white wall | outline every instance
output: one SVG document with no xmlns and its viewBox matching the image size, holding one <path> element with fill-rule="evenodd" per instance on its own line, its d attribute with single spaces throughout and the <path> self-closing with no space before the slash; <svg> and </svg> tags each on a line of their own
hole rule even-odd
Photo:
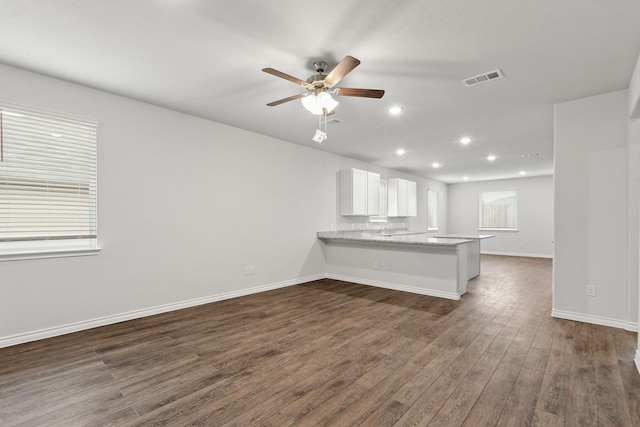
<svg viewBox="0 0 640 427">
<path fill-rule="evenodd" d="M 629 204 L 629 233 L 628 276 L 629 296 L 628 295 L 630 317 L 632 320 L 635 312 L 636 322 L 640 323 L 640 315 L 639 311 L 640 303 L 640 196 L 640 117 L 632 118 L 629 123 L 629 158 L 628 162 L 629 174 L 629 184 L 628 198 Z M 638 347 L 635 359 L 638 370 L 640 371 L 640 337 L 638 343 Z M 640 110 L 637 114 L 640 116 Z"/>
<path fill-rule="evenodd" d="M 629 117 L 640 118 L 640 57 L 639 55 L 638 60 L 631 79 L 629 87 Z"/>
<path fill-rule="evenodd" d="M 417 181 L 421 194 L 429 186 L 438 185 L 446 197 L 446 186 L 340 157 L 103 92 L 0 65 L 0 102 L 95 119 L 99 122 L 98 206 L 99 238 L 103 251 L 97 256 L 0 262 L 0 347 L 93 326 L 243 294 L 303 282 L 324 276 L 324 258 L 315 233 L 346 221 L 338 216 L 336 172 L 342 168 L 355 167 L 375 170 L 387 177 L 400 176 Z M 418 217 L 410 225 L 427 223 L 423 195 Z M 243 266 L 255 266 L 255 275 L 243 276 Z"/>
<path fill-rule="evenodd" d="M 495 234 L 494 238 L 483 240 L 481 245 L 482 253 L 499 254 L 518 256 L 553 257 L 553 180 L 551 176 L 540 176 L 522 178 L 454 184 L 448 185 L 448 227 L 450 233 L 489 234 Z M 485 191 L 500 191 L 503 190 L 518 190 L 518 215 L 517 219 L 518 231 L 478 231 L 479 213 L 479 193 Z"/>
<path fill-rule="evenodd" d="M 640 170 L 640 56 L 639 56 L 629 87 L 629 181 L 629 193 L 630 215 L 629 222 L 630 226 L 629 231 L 630 246 L 629 261 L 630 265 L 629 284 L 631 290 L 635 290 L 637 297 L 633 300 L 637 301 L 636 312 L 640 304 L 640 248 Z M 635 360 L 638 371 L 640 372 L 640 338 L 639 336 Z M 636 318 L 640 324 L 640 312 Z M 633 292 L 630 292 L 630 299 L 633 299 Z"/>
<path fill-rule="evenodd" d="M 553 316 L 631 329 L 637 329 L 637 306 L 629 303 L 628 264 L 628 137 L 628 91 L 624 90 L 558 104 L 555 108 L 554 204 L 555 248 L 553 282 Z M 586 297 L 585 288 L 589 284 L 597 287 L 597 297 Z"/>
<path fill-rule="evenodd" d="M 627 225 L 628 229 L 627 233 L 628 237 L 627 253 L 628 271 L 627 275 L 628 285 L 628 307 L 629 319 L 636 319 L 638 322 L 638 312 L 640 273 L 640 118 L 629 122 L 628 135 L 628 154 L 627 161 L 628 179 L 627 184 L 628 218 Z"/>
</svg>

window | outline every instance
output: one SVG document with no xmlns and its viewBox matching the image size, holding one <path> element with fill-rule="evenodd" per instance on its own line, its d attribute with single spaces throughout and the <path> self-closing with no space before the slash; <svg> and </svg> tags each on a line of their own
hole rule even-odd
<svg viewBox="0 0 640 427">
<path fill-rule="evenodd" d="M 93 124 L 10 108 L 0 108 L 0 256 L 11 259 L 13 255 L 26 253 L 71 252 L 78 250 L 96 249 L 97 227 L 96 211 L 97 169 L 97 126 Z"/>
<path fill-rule="evenodd" d="M 381 178 L 379 189 L 379 215 L 375 216 L 369 216 L 369 223 L 376 222 L 387 222 L 388 204 L 388 184 L 387 180 L 382 180 Z"/>
<path fill-rule="evenodd" d="M 427 231 L 438 231 L 438 192 L 428 189 L 427 192 Z"/>
<path fill-rule="evenodd" d="M 517 192 L 515 191 L 504 191 L 484 192 L 480 193 L 479 214 L 479 229 L 507 230 L 517 230 Z"/>
</svg>

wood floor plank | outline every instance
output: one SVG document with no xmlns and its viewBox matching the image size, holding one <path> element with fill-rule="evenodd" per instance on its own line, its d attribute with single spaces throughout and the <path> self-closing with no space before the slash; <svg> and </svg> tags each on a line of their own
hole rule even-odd
<svg viewBox="0 0 640 427">
<path fill-rule="evenodd" d="M 565 418 L 565 411 L 567 407 L 567 400 L 570 395 L 570 378 L 571 371 L 575 358 L 570 354 L 556 350 L 551 350 L 549 357 L 547 367 L 545 372 L 538 399 L 538 406 L 544 411 L 555 415 L 559 417 Z"/>
<path fill-rule="evenodd" d="M 493 375 L 469 412 L 462 425 L 470 427 L 481 426 L 495 426 L 498 421 L 505 404 L 507 398 L 521 368 L 521 364 L 517 361 L 511 360 L 502 360 L 494 372 Z"/>
<path fill-rule="evenodd" d="M 60 385 L 67 386 L 71 386 L 85 380 L 91 381 L 91 378 L 99 377 L 105 374 L 111 376 L 106 366 L 102 361 L 91 358 L 87 360 L 83 360 L 79 363 L 71 363 L 65 367 L 58 367 L 52 370 L 44 368 L 42 372 L 35 375 L 31 372 L 25 375 L 23 379 L 18 376 L 8 379 L 4 382 L 0 381 L 0 408 L 4 408 L 18 404 L 32 399 L 36 399 L 61 389 Z"/>
<path fill-rule="evenodd" d="M 102 418 L 105 414 L 111 411 L 115 408 L 122 409 L 127 407 L 126 398 L 118 391 L 96 389 L 91 393 L 83 394 L 72 402 L 59 401 L 37 405 L 29 410 L 16 413 L 11 416 L 7 419 L 2 421 L 4 425 L 46 426 L 65 422 L 80 415 L 89 414 Z"/>
<path fill-rule="evenodd" d="M 543 371 L 523 367 L 520 371 L 519 375 L 508 397 L 503 410 L 501 413 L 497 426 L 502 427 L 510 427 L 516 425 L 533 425 L 536 418 L 536 409 L 537 399 L 543 378 Z"/>
<path fill-rule="evenodd" d="M 625 391 L 626 403 L 627 401 L 632 425 L 636 426 L 640 426 L 640 376 L 636 375 L 637 371 L 637 367 L 633 361 L 621 360 L 619 362 L 619 369 Z"/>
<path fill-rule="evenodd" d="M 327 421 L 325 425 L 358 425 L 371 414 L 374 410 L 382 405 L 389 399 L 389 395 L 393 395 L 398 390 L 411 378 L 420 371 L 422 367 L 417 364 L 408 362 L 402 365 L 395 370 L 392 375 L 389 375 L 369 390 L 357 400 L 340 412 L 334 415 Z"/>
<path fill-rule="evenodd" d="M 487 383 L 493 374 L 499 362 L 496 359 L 485 356 L 481 356 L 477 362 L 441 407 L 429 424 L 434 426 L 457 425 L 462 425 L 469 412 L 484 389 Z"/>
<path fill-rule="evenodd" d="M 124 423 L 135 421 L 139 416 L 131 407 L 128 407 L 112 411 L 108 411 L 106 407 L 102 407 L 95 411 L 79 415 L 52 425 L 52 427 L 118 427 L 124 424 Z M 104 416 L 101 416 L 102 411 L 106 413 Z"/>
<path fill-rule="evenodd" d="M 534 417 L 531 426 L 534 427 L 562 427 L 566 426 L 564 418 L 559 417 L 555 415 L 548 413 L 538 408 L 534 411 Z"/>
<path fill-rule="evenodd" d="M 449 398 L 469 372 L 481 357 L 483 353 L 495 338 L 495 336 L 487 334 L 478 334 L 475 340 L 460 353 L 453 361 L 438 377 L 430 386 L 426 387 L 418 399 L 414 401 L 398 422 L 402 425 L 427 425 L 440 410 L 440 409 Z"/>
<path fill-rule="evenodd" d="M 455 301 L 326 279 L 115 324 L 0 350 L 0 426 L 107 426 L 130 427 L 142 425 L 311 426 L 427 425 L 466 426 L 640 426 L 640 377 L 633 361 L 638 339 L 635 333 L 551 317 L 551 260 L 482 255 L 482 274 L 469 282 L 463 299 Z"/>
<path fill-rule="evenodd" d="M 594 342 L 596 346 L 595 356 L 596 390 L 596 396 L 598 411 L 598 424 L 601 426 L 608 426 L 631 425 L 631 416 L 627 399 L 619 398 L 626 395 L 618 364 L 616 349 L 611 330 L 608 328 L 600 326 L 593 326 L 594 338 Z"/>
</svg>

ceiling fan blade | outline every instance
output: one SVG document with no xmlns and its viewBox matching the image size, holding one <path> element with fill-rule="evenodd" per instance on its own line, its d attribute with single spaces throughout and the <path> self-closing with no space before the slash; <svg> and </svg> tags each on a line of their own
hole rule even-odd
<svg viewBox="0 0 640 427">
<path fill-rule="evenodd" d="M 359 60 L 353 57 L 349 56 L 345 56 L 341 61 L 327 76 L 324 80 L 326 85 L 331 86 L 335 85 L 356 67 L 360 64 Z"/>
<path fill-rule="evenodd" d="M 308 83 L 302 80 L 287 74 L 279 71 L 272 68 L 263 68 L 262 71 L 273 75 L 290 81 L 304 87 L 308 87 Z"/>
<path fill-rule="evenodd" d="M 267 104 L 269 106 L 276 106 L 293 100 L 302 98 L 308 95 L 307 93 L 302 93 L 300 94 L 294 95 L 289 97 L 278 100 Z"/>
<path fill-rule="evenodd" d="M 382 98 L 385 92 L 384 90 L 374 89 L 369 89 L 347 88 L 338 88 L 335 93 L 339 96 L 367 97 L 368 98 Z"/>
</svg>

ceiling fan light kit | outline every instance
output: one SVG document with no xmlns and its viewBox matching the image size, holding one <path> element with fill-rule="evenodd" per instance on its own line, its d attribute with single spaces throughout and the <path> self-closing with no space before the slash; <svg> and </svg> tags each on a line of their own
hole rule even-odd
<svg viewBox="0 0 640 427">
<path fill-rule="evenodd" d="M 326 131 L 326 116 L 332 114 L 339 103 L 330 95 L 375 98 L 382 98 L 385 90 L 374 89 L 340 88 L 334 86 L 356 67 L 360 64 L 359 60 L 350 56 L 345 56 L 328 75 L 323 74 L 328 65 L 325 61 L 317 61 L 313 64 L 318 74 L 310 77 L 305 81 L 271 68 L 264 68 L 262 71 L 295 83 L 305 88 L 307 92 L 281 99 L 267 104 L 269 106 L 276 106 L 299 98 L 306 109 L 316 115 L 322 115 L 325 119 L 325 130 L 318 129 L 312 140 L 321 143 L 327 138 Z"/>
<path fill-rule="evenodd" d="M 327 113 L 331 113 L 335 109 L 339 102 L 334 100 L 328 92 L 321 92 L 316 95 L 309 95 L 301 98 L 301 102 L 306 109 L 313 114 L 318 115 L 322 114 L 326 111 Z"/>
</svg>

